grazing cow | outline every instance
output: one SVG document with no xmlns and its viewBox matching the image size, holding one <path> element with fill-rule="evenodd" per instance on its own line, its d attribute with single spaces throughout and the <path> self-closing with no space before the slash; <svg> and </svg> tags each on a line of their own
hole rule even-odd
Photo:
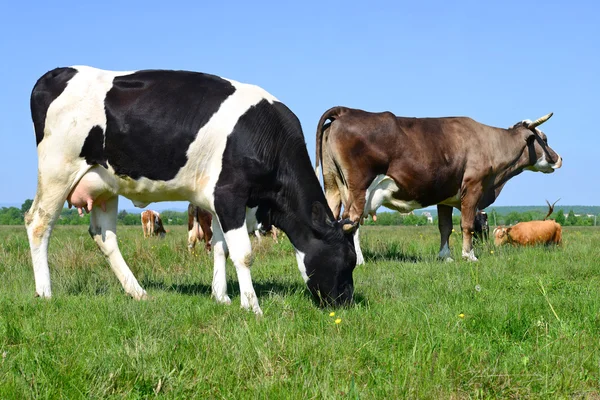
<svg viewBox="0 0 600 400">
<path fill-rule="evenodd" d="M 507 244 L 520 245 L 524 246 L 533 245 L 560 245 L 562 242 L 562 229 L 560 224 L 552 220 L 545 220 L 543 221 L 535 221 L 521 222 L 509 227 L 497 227 L 494 231 L 494 241 L 496 246 Z"/>
<path fill-rule="evenodd" d="M 153 236 L 159 236 L 163 239 L 166 234 L 162 221 L 158 212 L 151 210 L 146 210 L 141 213 L 141 220 L 144 236 L 146 238 Z"/>
<path fill-rule="evenodd" d="M 215 217 L 212 222 L 214 266 L 212 293 L 219 303 L 231 303 L 226 291 L 226 257 L 230 256 L 236 269 L 240 289 L 241 307 L 262 314 L 251 279 L 251 245 L 246 226 L 246 209 L 254 207 L 270 212 L 274 223 L 286 233 L 295 249 L 298 266 L 311 293 L 323 303 L 339 305 L 350 303 L 353 297 L 352 271 L 356 264 L 356 255 L 352 241 L 353 225 L 347 221 L 335 221 L 318 181 L 314 174 L 299 121 L 287 107 L 261 88 L 212 75 L 187 71 L 145 70 L 133 72 L 113 72 L 82 66 L 55 69 L 43 75 L 34 86 L 31 96 L 31 108 L 38 153 L 38 184 L 36 196 L 25 219 L 33 262 L 36 290 L 38 296 L 51 297 L 51 288 L 47 251 L 50 234 L 65 201 L 91 213 L 89 233 L 105 255 L 126 292 L 138 300 L 147 296 L 119 252 L 116 232 L 118 195 L 123 195 L 140 207 L 159 201 L 189 201 L 211 212 Z"/>
<path fill-rule="evenodd" d="M 550 173 L 562 166 L 562 158 L 548 146 L 546 135 L 536 128 L 550 118 L 549 114 L 533 122 L 524 120 L 507 129 L 486 126 L 466 117 L 432 118 L 413 118 L 397 117 L 390 112 L 374 113 L 342 107 L 334 107 L 324 113 L 318 124 L 316 139 L 316 173 L 322 163 L 326 199 L 336 218 L 340 215 L 342 203 L 344 207 L 343 216 L 357 224 L 383 206 L 402 212 L 437 204 L 441 242 L 439 256 L 450 260 L 448 242 L 452 229 L 452 206 L 461 210 L 463 237 L 462 256 L 470 260 L 476 260 L 472 247 L 472 234 L 476 210 L 485 208 L 493 203 L 508 180 L 526 170 Z M 357 231 L 355 237 L 355 245 L 358 258 L 362 263 Z"/>
<path fill-rule="evenodd" d="M 197 243 L 203 240 L 205 241 L 205 249 L 210 252 L 211 248 L 212 231 L 211 227 L 212 221 L 212 214 L 209 212 L 201 208 L 190 203 L 188 207 L 188 250 L 192 251 Z"/>
</svg>

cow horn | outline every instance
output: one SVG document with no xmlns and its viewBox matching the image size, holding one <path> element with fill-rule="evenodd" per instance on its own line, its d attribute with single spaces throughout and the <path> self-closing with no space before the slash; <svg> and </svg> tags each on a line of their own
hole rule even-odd
<svg viewBox="0 0 600 400">
<path fill-rule="evenodd" d="M 553 113 L 552 112 L 548 114 L 528 124 L 527 128 L 531 129 L 535 128 L 545 122 L 552 117 Z"/>
</svg>

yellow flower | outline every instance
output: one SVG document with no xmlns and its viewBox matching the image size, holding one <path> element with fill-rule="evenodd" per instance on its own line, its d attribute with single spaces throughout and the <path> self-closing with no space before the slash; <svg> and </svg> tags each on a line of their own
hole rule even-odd
<svg viewBox="0 0 600 400">
<path fill-rule="evenodd" d="M 337 324 L 340 324 L 342 320 L 340 319 L 342 318 L 338 318 L 334 321 L 336 325 Z"/>
<path fill-rule="evenodd" d="M 335 316 L 335 312 L 330 312 L 329 316 L 331 317 Z"/>
<path fill-rule="evenodd" d="M 494 251 L 492 250 L 491 249 L 490 254 L 494 254 Z"/>
<path fill-rule="evenodd" d="M 465 316 L 463 313 L 461 313 L 457 316 L 459 316 L 459 318 L 463 319 Z"/>
<path fill-rule="evenodd" d="M 455 232 L 455 229 L 453 227 L 452 232 Z"/>
</svg>

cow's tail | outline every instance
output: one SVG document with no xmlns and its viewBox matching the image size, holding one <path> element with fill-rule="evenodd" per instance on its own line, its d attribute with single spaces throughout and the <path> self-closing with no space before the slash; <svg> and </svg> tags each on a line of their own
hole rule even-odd
<svg viewBox="0 0 600 400">
<path fill-rule="evenodd" d="M 559 225 L 561 224 L 556 223 L 557 227 L 554 238 L 554 241 L 556 245 L 562 245 L 562 227 Z"/>
<path fill-rule="evenodd" d="M 331 108 L 324 113 L 321 117 L 318 123 L 316 135 L 316 149 L 315 172 L 319 180 L 321 173 L 320 168 L 320 164 L 322 164 L 322 144 L 323 134 L 325 130 L 331 123 L 326 124 L 326 120 L 335 121 L 339 117 L 349 111 L 348 107 L 337 106 Z"/>
</svg>

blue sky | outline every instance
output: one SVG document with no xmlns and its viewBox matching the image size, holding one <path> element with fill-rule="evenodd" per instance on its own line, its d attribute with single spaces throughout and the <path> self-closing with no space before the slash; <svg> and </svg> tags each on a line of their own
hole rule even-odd
<svg viewBox="0 0 600 400">
<path fill-rule="evenodd" d="M 551 175 L 525 172 L 508 183 L 495 205 L 530 205 L 560 198 L 562 204 L 600 205 L 600 193 L 596 163 L 600 150 L 600 135 L 597 128 L 600 86 L 600 3 L 591 1 L 515 1 L 489 2 L 468 0 L 459 2 L 439 1 L 356 2 L 352 1 L 252 2 L 151 1 L 53 2 L 6 2 L 0 21 L 0 75 L 4 78 L 0 100 L 0 172 L 5 188 L 0 195 L 0 203 L 19 203 L 35 195 L 37 162 L 35 139 L 29 112 L 29 95 L 37 78 L 54 67 L 84 64 L 106 69 L 125 70 L 152 68 L 185 69 L 206 72 L 261 86 L 287 104 L 300 117 L 310 155 L 314 157 L 316 123 L 323 112 L 332 106 L 343 105 L 373 111 L 388 110 L 403 116 L 435 116 L 466 115 L 488 125 L 507 127 L 523 119 L 535 119 L 553 110 L 555 116 L 542 127 L 552 148 L 564 157 L 564 167 Z M 120 208 L 131 208 L 129 201 L 121 201 Z M 159 210 L 174 204 L 152 205 Z"/>
</svg>

